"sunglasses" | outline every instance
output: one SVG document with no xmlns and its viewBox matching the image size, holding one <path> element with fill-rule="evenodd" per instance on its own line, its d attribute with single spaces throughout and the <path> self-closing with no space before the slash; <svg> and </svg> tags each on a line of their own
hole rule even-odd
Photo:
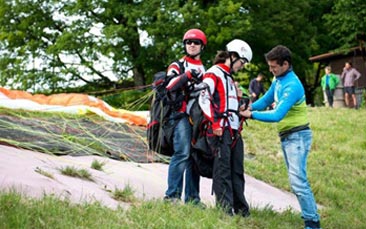
<svg viewBox="0 0 366 229">
<path fill-rule="evenodd" d="M 200 45 L 203 43 L 199 40 L 187 40 L 186 39 L 185 44 L 191 45 L 193 43 L 195 45 Z"/>
<path fill-rule="evenodd" d="M 243 65 L 247 63 L 246 59 L 244 59 L 240 58 L 240 61 Z"/>
</svg>

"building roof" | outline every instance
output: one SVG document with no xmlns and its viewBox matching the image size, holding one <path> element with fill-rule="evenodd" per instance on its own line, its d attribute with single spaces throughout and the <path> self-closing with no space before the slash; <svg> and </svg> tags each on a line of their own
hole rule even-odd
<svg viewBox="0 0 366 229">
<path fill-rule="evenodd" d="M 309 60 L 313 62 L 324 62 L 329 61 L 334 59 L 338 59 L 342 57 L 351 56 L 357 56 L 364 55 L 364 57 L 366 53 L 365 51 L 365 47 L 361 47 L 357 46 L 357 47 L 350 48 L 348 51 L 343 50 L 333 51 L 326 53 L 310 57 Z"/>
</svg>

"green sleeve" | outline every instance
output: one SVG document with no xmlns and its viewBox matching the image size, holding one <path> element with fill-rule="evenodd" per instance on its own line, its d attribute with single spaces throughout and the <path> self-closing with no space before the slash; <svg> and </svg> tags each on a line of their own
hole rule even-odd
<svg viewBox="0 0 366 229">
<path fill-rule="evenodd" d="M 335 74 L 332 74 L 333 77 L 335 82 L 335 86 L 337 86 L 340 80 Z"/>
</svg>

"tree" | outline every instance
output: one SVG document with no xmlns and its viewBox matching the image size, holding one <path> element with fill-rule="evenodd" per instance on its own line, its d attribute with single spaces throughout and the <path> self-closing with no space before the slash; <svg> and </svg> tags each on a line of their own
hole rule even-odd
<svg viewBox="0 0 366 229">
<path fill-rule="evenodd" d="M 216 1 L 206 1 L 154 0 L 144 1 L 128 0 L 122 1 L 112 0 L 108 1 L 98 0 L 65 0 L 61 1 L 51 0 L 33 0 L 15 1 L 0 0 L 0 48 L 3 55 L 0 59 L 1 83 L 15 88 L 26 90 L 48 89 L 52 92 L 62 91 L 66 87 L 77 86 L 77 82 L 83 82 L 95 90 L 114 87 L 118 87 L 121 82 L 132 75 L 135 86 L 144 85 L 151 81 L 153 73 L 166 67 L 169 62 L 180 57 L 183 53 L 182 36 L 187 29 L 195 27 L 204 30 L 209 37 L 210 45 L 204 53 L 211 59 L 216 51 L 216 47 L 220 46 L 234 35 L 240 36 L 245 33 L 246 29 L 240 29 L 243 24 L 247 24 L 245 12 L 241 11 L 241 5 L 230 0 Z M 141 41 L 142 33 L 147 34 L 146 41 Z"/>
<path fill-rule="evenodd" d="M 49 43 L 56 39 L 56 34 L 49 31 L 57 31 L 58 27 L 62 28 L 62 24 L 54 23 L 52 16 L 54 10 L 49 1 L 35 2 L 26 1 L 21 5 L 14 1 L 0 0 L 0 23 L 1 27 L 0 36 L 0 49 L 2 54 L 0 59 L 1 77 L 1 85 L 11 85 L 12 87 L 26 89 L 34 87 L 36 84 L 48 79 L 50 75 L 54 75 L 47 65 L 51 63 L 50 56 L 46 52 Z M 63 85 L 64 79 L 56 76 L 49 83 L 51 88 L 55 82 Z M 38 70 L 34 67 L 40 59 L 46 64 L 39 66 Z M 47 32 L 44 28 L 50 28 Z"/>
<path fill-rule="evenodd" d="M 263 72 L 268 72 L 268 68 L 263 56 L 273 47 L 280 44 L 287 46 L 292 52 L 294 69 L 302 82 L 306 91 L 307 103 L 313 104 L 314 92 L 319 83 L 314 79 L 313 72 L 313 68 L 308 59 L 313 53 L 317 53 L 320 49 L 327 50 L 331 41 L 322 39 L 324 28 L 324 22 L 321 17 L 325 12 L 329 11 L 332 1 L 320 1 L 316 0 L 304 1 L 286 1 L 246 0 L 248 13 L 251 15 L 250 20 L 250 30 L 247 38 L 249 42 L 254 44 L 254 53 L 258 53 L 254 57 L 254 62 L 258 64 L 258 71 Z M 267 79 L 272 80 L 272 77 L 267 77 Z"/>
<path fill-rule="evenodd" d="M 366 1 L 360 0 L 336 0 L 332 8 L 332 12 L 330 12 L 324 16 L 325 21 L 330 30 L 330 36 L 333 36 L 340 41 L 340 45 L 338 48 L 348 48 L 356 46 L 361 44 L 359 42 L 365 41 L 366 23 Z"/>
<path fill-rule="evenodd" d="M 250 69 L 245 76 L 255 76 L 260 71 L 268 71 L 263 55 L 277 44 L 284 44 L 293 51 L 295 69 L 305 86 L 309 103 L 312 103 L 312 94 L 317 85 L 312 74 L 313 69 L 307 57 L 338 45 L 336 38 L 329 39 L 322 15 L 331 11 L 332 0 L 320 1 L 316 0 L 302 1 L 285 1 L 249 0 L 242 3 L 231 0 L 207 0 L 203 1 L 189 0 L 185 1 L 177 0 L 108 0 L 0 0 L 0 81 L 2 85 L 24 90 L 47 90 L 51 93 L 65 90 L 67 88 L 80 86 L 80 81 L 87 86 L 83 90 L 96 90 L 118 88 L 128 79 L 132 79 L 135 86 L 148 85 L 152 80 L 153 72 L 161 71 L 172 61 L 184 55 L 182 37 L 185 31 L 191 28 L 201 28 L 208 36 L 208 45 L 203 52 L 202 59 L 208 68 L 211 64 L 217 50 L 224 50 L 226 43 L 235 38 L 243 39 L 251 45 L 254 53 L 252 63 L 257 66 Z"/>
</svg>

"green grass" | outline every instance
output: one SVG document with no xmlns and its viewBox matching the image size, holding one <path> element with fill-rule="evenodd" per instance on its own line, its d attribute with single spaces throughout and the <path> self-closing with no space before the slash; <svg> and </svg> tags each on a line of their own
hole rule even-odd
<svg viewBox="0 0 366 229">
<path fill-rule="evenodd" d="M 250 218 L 228 217 L 216 208 L 201 209 L 191 205 L 176 205 L 157 200 L 144 202 L 140 200 L 127 210 L 114 210 L 103 207 L 98 203 L 81 205 L 59 200 L 51 196 L 47 196 L 40 200 L 29 199 L 19 194 L 11 192 L 1 192 L 0 197 L 0 228 L 147 228 L 237 228 L 272 229 L 281 228 L 292 229 L 303 228 L 303 224 L 300 214 L 289 211 L 280 214 L 269 209 L 252 209 Z M 366 110 L 335 109 L 321 108 L 309 108 L 309 116 L 314 138 L 311 152 L 308 158 L 308 176 L 317 201 L 323 207 L 320 211 L 323 228 L 328 229 L 348 228 L 357 229 L 366 228 L 366 194 L 364 190 L 366 186 Z M 263 123 L 255 121 L 249 121 L 249 126 L 244 128 L 243 135 L 245 142 L 245 169 L 246 173 L 285 190 L 289 190 L 288 180 L 275 124 Z"/>
<path fill-rule="evenodd" d="M 364 191 L 366 186 L 366 110 L 363 108 L 359 110 L 349 109 L 344 108 L 340 109 L 321 108 L 309 108 L 309 116 L 313 133 L 313 140 L 312 149 L 308 158 L 308 176 L 316 199 L 318 203 L 325 207 L 320 211 L 323 228 L 366 228 L 366 223 L 364 220 L 366 217 L 366 192 Z M 251 154 L 245 162 L 245 169 L 247 173 L 276 186 L 282 189 L 289 190 L 289 186 L 285 167 L 278 137 L 276 137 L 276 132 L 275 125 L 266 123 L 262 123 L 252 120 L 244 131 L 245 147 L 246 152 Z"/>
<path fill-rule="evenodd" d="M 83 169 L 79 169 L 72 166 L 67 166 L 59 169 L 61 173 L 62 174 L 68 176 L 80 178 L 85 180 L 94 181 L 91 174 L 87 170 Z"/>
<path fill-rule="evenodd" d="M 40 200 L 30 199 L 13 192 L 3 193 L 0 193 L 0 228 L 109 228 L 192 228 L 196 229 L 201 228 L 255 228 L 259 229 L 266 228 L 301 228 L 302 224 L 295 215 L 290 212 L 279 214 L 267 209 L 260 211 L 254 209 L 250 218 L 245 219 L 238 216 L 234 217 L 229 217 L 219 210 L 214 208 L 203 210 L 192 205 L 176 205 L 157 200 L 144 202 L 139 205 L 135 205 L 127 210 L 120 209 L 114 210 L 104 207 L 98 202 L 90 204 L 74 204 L 67 200 L 62 201 L 53 196 L 46 196 Z"/>
<path fill-rule="evenodd" d="M 51 179 L 54 179 L 54 176 L 50 173 L 46 171 L 41 169 L 42 168 L 36 167 L 35 172 L 36 172 L 47 177 Z"/>
<path fill-rule="evenodd" d="M 105 164 L 105 162 L 101 162 L 97 160 L 93 160 L 92 165 L 91 163 L 91 168 L 95 169 L 96 170 L 103 171 L 103 167 Z"/>
<path fill-rule="evenodd" d="M 128 183 L 123 189 L 119 189 L 117 188 L 113 191 L 112 196 L 115 199 L 119 201 L 128 202 L 136 202 L 137 198 L 135 196 L 135 191 L 132 186 L 131 187 Z"/>
</svg>

